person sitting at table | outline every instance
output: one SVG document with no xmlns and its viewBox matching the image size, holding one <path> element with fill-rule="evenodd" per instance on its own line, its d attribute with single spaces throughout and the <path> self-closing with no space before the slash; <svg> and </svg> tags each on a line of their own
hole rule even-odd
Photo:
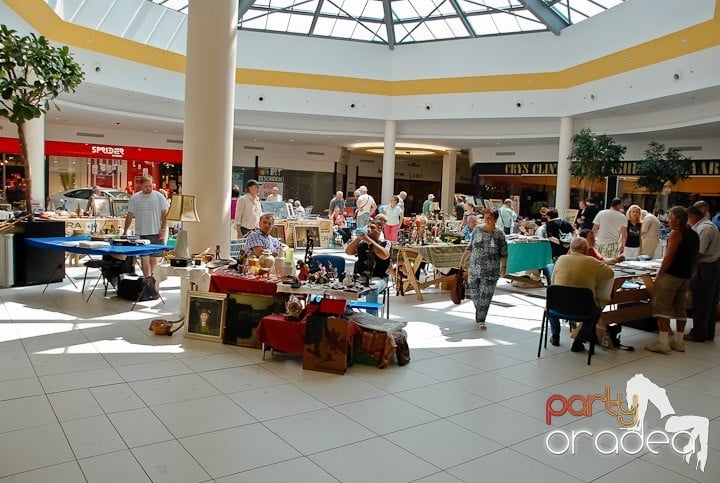
<svg viewBox="0 0 720 483">
<path fill-rule="evenodd" d="M 360 231 L 357 237 L 348 244 L 344 252 L 349 255 L 357 255 L 358 259 L 354 266 L 354 273 L 369 278 L 369 285 L 374 288 L 365 296 L 368 302 L 377 302 L 379 293 L 385 290 L 389 274 L 390 256 L 390 242 L 379 240 L 382 232 L 382 223 L 376 220 L 371 220 L 366 226 L 367 230 Z M 369 310 L 370 313 L 376 314 L 377 310 Z"/>
<path fill-rule="evenodd" d="M 667 243 L 666 252 L 655 280 L 651 303 L 653 316 L 657 318 L 659 331 L 658 339 L 654 342 L 645 346 L 648 351 L 669 354 L 673 350 L 680 352 L 685 350 L 683 339 L 687 317 L 685 305 L 685 296 L 689 288 L 693 268 L 696 263 L 699 252 L 699 236 L 693 229 L 687 226 L 688 216 L 684 208 L 680 206 L 674 206 L 669 210 L 668 221 L 671 230 Z M 674 339 L 670 339 L 671 332 L 670 324 L 670 318 L 676 318 L 676 330 Z"/>
<path fill-rule="evenodd" d="M 580 230 L 579 236 L 587 240 L 588 246 L 588 251 L 587 255 L 591 256 L 608 265 L 613 265 L 621 262 L 625 260 L 624 255 L 620 255 L 612 259 L 603 257 L 595 248 L 595 236 L 594 232 L 590 229 L 585 228 L 585 229 Z"/>
<path fill-rule="evenodd" d="M 594 295 L 596 287 L 600 281 L 613 278 L 614 274 L 613 270 L 604 263 L 593 257 L 588 255 L 588 241 L 583 238 L 574 238 L 571 243 L 569 253 L 558 258 L 554 266 L 551 279 L 551 285 L 559 285 L 592 289 Z M 602 311 L 596 298 L 596 306 L 594 307 L 596 318 L 590 323 L 583 324 L 571 347 L 571 351 L 576 352 L 585 351 L 584 342 L 595 336 L 592 330 L 600 316 Z M 560 323 L 558 318 L 549 317 L 551 336 L 551 345 L 559 346 Z"/>
<path fill-rule="evenodd" d="M 279 240 L 270 234 L 274 223 L 274 217 L 273 213 L 263 213 L 260 217 L 258 228 L 248 234 L 246 241 L 246 250 L 248 251 L 252 250 L 252 253 L 257 256 L 260 256 L 265 249 L 269 249 L 274 255 L 276 255 L 282 244 Z"/>
</svg>

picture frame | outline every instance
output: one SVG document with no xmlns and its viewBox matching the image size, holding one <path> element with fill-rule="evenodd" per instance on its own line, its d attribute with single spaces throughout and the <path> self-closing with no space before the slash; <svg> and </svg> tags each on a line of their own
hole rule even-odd
<svg viewBox="0 0 720 483">
<path fill-rule="evenodd" d="M 233 345 L 255 348 L 261 348 L 257 335 L 257 329 L 262 318 L 273 313 L 284 313 L 288 298 L 287 294 L 265 295 L 240 292 L 231 292 L 228 296 L 225 317 L 225 329 L 223 333 L 223 343 Z"/>
<path fill-rule="evenodd" d="M 205 340 L 217 342 L 221 342 L 225 328 L 225 322 L 227 298 L 226 294 L 208 292 L 192 291 L 188 291 L 186 313 L 187 321 L 184 334 L 185 337 Z"/>
<path fill-rule="evenodd" d="M 127 215 L 129 206 L 129 199 L 112 199 L 113 217 L 119 217 L 123 218 Z"/>
<path fill-rule="evenodd" d="M 263 213 L 273 213 L 275 219 L 288 219 L 288 214 L 287 203 L 283 202 L 277 202 L 261 201 L 261 205 Z"/>
<path fill-rule="evenodd" d="M 285 228 L 284 224 L 274 224 L 272 228 L 271 229 L 270 235 L 284 242 L 286 241 Z"/>
<path fill-rule="evenodd" d="M 286 207 L 287 214 L 289 218 L 293 218 L 295 217 L 295 213 L 294 208 L 292 203 L 285 203 Z"/>
<path fill-rule="evenodd" d="M 296 249 L 302 248 L 306 248 L 307 245 L 308 231 L 312 237 L 314 241 L 314 246 L 319 248 L 321 240 L 320 235 L 320 230 L 319 226 L 312 226 L 294 225 L 294 245 Z"/>
<path fill-rule="evenodd" d="M 576 227 L 575 223 L 579 213 L 579 209 L 574 209 L 566 208 L 563 215 L 563 220 L 567 221 L 571 226 Z"/>
<path fill-rule="evenodd" d="M 107 198 L 103 197 L 91 198 L 91 209 L 95 217 L 111 217 L 111 201 Z"/>
<path fill-rule="evenodd" d="M 491 200 L 485 199 L 483 199 L 483 205 L 485 209 L 491 209 L 493 206 L 490 201 Z"/>
<path fill-rule="evenodd" d="M 493 207 L 499 210 L 502 206 L 503 204 L 503 200 L 501 199 L 490 199 L 489 201 L 492 206 L 490 207 Z"/>
</svg>

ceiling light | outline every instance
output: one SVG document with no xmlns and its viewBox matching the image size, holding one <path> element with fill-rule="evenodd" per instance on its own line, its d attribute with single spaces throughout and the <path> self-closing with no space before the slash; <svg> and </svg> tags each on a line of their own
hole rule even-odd
<svg viewBox="0 0 720 483">
<path fill-rule="evenodd" d="M 396 143 L 395 147 L 396 153 L 399 152 L 405 155 L 416 156 L 439 155 L 445 154 L 450 149 L 444 146 L 404 143 Z M 384 144 L 380 143 L 356 143 L 349 146 L 349 149 L 378 154 L 384 154 Z"/>
</svg>

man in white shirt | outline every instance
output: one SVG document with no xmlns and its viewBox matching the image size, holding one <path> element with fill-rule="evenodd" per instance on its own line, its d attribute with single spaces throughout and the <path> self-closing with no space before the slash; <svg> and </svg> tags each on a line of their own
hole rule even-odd
<svg viewBox="0 0 720 483">
<path fill-rule="evenodd" d="M 684 340 L 700 342 L 713 340 L 715 336 L 716 314 L 716 309 L 720 294 L 720 231 L 711 221 L 707 219 L 701 208 L 696 205 L 687 210 L 688 214 L 688 223 L 699 236 L 699 256 L 690 281 L 690 289 L 692 293 L 693 307 L 693 328 L 684 336 Z"/>
<path fill-rule="evenodd" d="M 625 215 L 620 211 L 622 206 L 622 200 L 618 198 L 614 198 L 611 203 L 611 207 L 600 211 L 596 216 L 593 222 L 593 230 L 596 240 L 596 250 L 605 258 L 614 258 L 623 253 L 627 237 L 627 227 L 628 221 Z"/>
<path fill-rule="evenodd" d="M 499 225 L 503 230 L 506 235 L 511 234 L 513 225 L 517 218 L 517 214 L 513 211 L 512 206 L 512 199 L 506 199 L 503 205 L 499 211 Z"/>
<path fill-rule="evenodd" d="M 280 195 L 278 186 L 273 186 L 272 189 L 271 194 L 267 196 L 266 201 L 271 202 L 282 202 L 283 200 L 282 195 Z"/>
<path fill-rule="evenodd" d="M 367 186 L 362 185 L 358 189 L 360 195 L 356 201 L 357 216 L 356 225 L 358 228 L 362 228 L 366 226 L 370 220 L 371 216 L 377 208 L 376 202 L 372 196 L 368 194 Z"/>
<path fill-rule="evenodd" d="M 164 245 L 166 240 L 167 226 L 167 215 L 169 207 L 168 201 L 161 193 L 153 190 L 153 179 L 149 176 L 143 176 L 139 192 L 135 193 L 128 201 L 128 212 L 125 219 L 123 234 L 127 234 L 134 217 L 135 220 L 135 234 L 144 239 L 149 239 L 151 243 Z M 162 257 L 163 252 L 157 252 L 150 255 L 141 257 L 141 265 L 143 273 L 146 277 L 152 277 L 154 269 L 158 262 L 158 257 Z"/>
<path fill-rule="evenodd" d="M 660 242 L 660 238 L 662 225 L 658 218 L 645 210 L 641 210 L 641 249 L 640 254 L 654 258 L 656 250 Z"/>
<path fill-rule="evenodd" d="M 403 216 L 405 216 L 405 207 L 404 202 L 408 195 L 406 191 L 400 191 L 397 196 L 398 196 L 399 202 L 398 200 L 398 205 L 403 211 Z"/>
<path fill-rule="evenodd" d="M 262 213 L 262 209 L 259 196 L 259 185 L 256 180 L 252 179 L 246 183 L 246 193 L 238 199 L 236 209 L 235 226 L 236 224 L 238 238 L 242 238 L 258 227 L 260 217 Z"/>
</svg>

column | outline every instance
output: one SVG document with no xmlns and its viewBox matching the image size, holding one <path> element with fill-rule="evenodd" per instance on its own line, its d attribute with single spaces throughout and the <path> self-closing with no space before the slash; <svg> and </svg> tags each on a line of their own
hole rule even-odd
<svg viewBox="0 0 720 483">
<path fill-rule="evenodd" d="M 441 184 L 441 207 L 447 215 L 452 215 L 454 210 L 454 196 L 456 179 L 457 150 L 449 150 L 443 157 L 443 162 Z"/>
<path fill-rule="evenodd" d="M 572 117 L 562 117 L 560 124 L 559 149 L 556 183 L 556 189 L 555 206 L 562 219 L 565 209 L 569 208 L 570 194 L 570 166 L 571 162 L 569 158 L 571 154 L 572 144 L 573 121 Z"/>
<path fill-rule="evenodd" d="M 380 199 L 375 199 L 378 205 L 389 203 L 390 197 L 394 194 L 395 166 L 395 154 L 396 132 L 396 121 L 385 121 L 384 148 L 382 174 L 382 190 L 380 195 Z"/>
<path fill-rule="evenodd" d="M 45 124 L 45 115 L 39 117 L 26 122 L 24 126 L 29 157 L 28 162 L 32 173 L 31 186 L 31 194 L 33 203 L 39 202 L 42 210 L 46 208 L 45 204 L 47 194 L 45 188 L 46 183 L 45 168 L 45 153 L 44 149 L 45 135 L 44 122 Z"/>
<path fill-rule="evenodd" d="M 238 1 L 234 0 L 190 0 L 188 17 L 185 92 L 185 112 L 183 146 L 182 193 L 196 196 L 200 222 L 184 224 L 191 254 L 220 243 L 222 258 L 229 258 L 230 226 L 230 197 L 233 149 L 233 138 Z"/>
</svg>

